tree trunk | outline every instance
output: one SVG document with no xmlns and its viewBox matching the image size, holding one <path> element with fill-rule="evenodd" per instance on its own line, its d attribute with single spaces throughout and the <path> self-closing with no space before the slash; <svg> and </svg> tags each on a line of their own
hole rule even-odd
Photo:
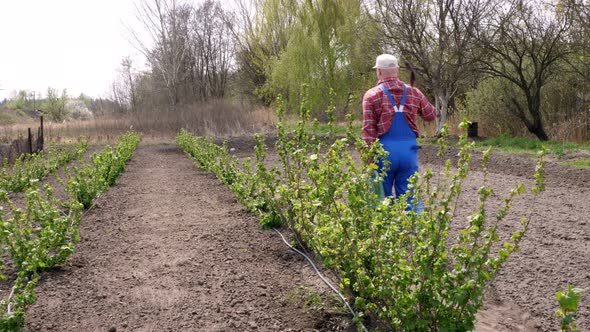
<svg viewBox="0 0 590 332">
<path fill-rule="evenodd" d="M 539 88 L 529 104 L 529 111 L 531 115 L 533 120 L 531 125 L 527 125 L 529 131 L 539 138 L 541 141 L 545 141 L 550 140 L 544 129 L 543 121 L 541 111 L 541 92 Z"/>
<path fill-rule="evenodd" d="M 533 120 L 532 122 L 528 121 L 526 124 L 529 131 L 542 141 L 546 141 L 550 139 L 545 131 L 543 123 L 541 119 L 542 118 L 537 118 L 538 115 L 533 114 Z"/>
<path fill-rule="evenodd" d="M 527 128 L 527 130 L 541 140 L 544 141 L 548 140 L 548 137 L 545 131 L 540 114 L 540 102 L 536 103 L 534 97 L 527 99 L 527 109 L 524 109 L 515 97 L 510 98 L 511 103 L 509 107 L 510 112 L 517 116 Z"/>
<path fill-rule="evenodd" d="M 174 113 L 176 112 L 177 101 L 177 97 L 176 88 L 174 87 L 168 87 L 168 94 L 170 105 L 170 111 Z"/>
<path fill-rule="evenodd" d="M 537 138 L 542 141 L 546 141 L 550 139 L 549 138 L 544 129 L 542 125 L 538 126 L 533 126 L 532 128 L 528 128 L 530 132 L 534 134 Z"/>
<path fill-rule="evenodd" d="M 437 115 L 436 122 L 436 133 L 438 136 L 441 132 L 446 121 L 447 121 L 448 107 L 450 97 L 444 93 L 440 92 L 435 94 L 435 106 Z"/>
</svg>

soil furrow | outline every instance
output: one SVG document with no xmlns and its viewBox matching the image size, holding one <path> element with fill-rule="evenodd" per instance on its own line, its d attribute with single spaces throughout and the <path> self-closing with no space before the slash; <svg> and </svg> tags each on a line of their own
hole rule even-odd
<svg viewBox="0 0 590 332">
<path fill-rule="evenodd" d="M 76 252 L 63 268 L 45 273 L 38 289 L 38 302 L 27 311 L 25 331 L 53 330 L 62 331 L 279 331 L 352 330 L 350 321 L 335 307 L 318 308 L 311 305 L 317 295 L 328 303 L 329 297 L 304 261 L 289 250 L 274 233 L 262 230 L 253 217 L 246 213 L 231 193 L 210 174 L 198 171 L 179 149 L 172 145 L 141 146 L 117 184 L 97 200 L 97 206 L 85 215 L 81 227 L 82 240 Z"/>
</svg>

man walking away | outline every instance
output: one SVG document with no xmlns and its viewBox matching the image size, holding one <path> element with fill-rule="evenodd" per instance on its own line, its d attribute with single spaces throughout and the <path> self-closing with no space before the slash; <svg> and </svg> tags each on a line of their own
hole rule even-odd
<svg viewBox="0 0 590 332">
<path fill-rule="evenodd" d="M 393 196 L 393 191 L 395 187 L 395 197 L 405 194 L 408 189 L 408 179 L 419 170 L 418 163 L 418 146 L 416 138 L 420 135 L 416 122 L 416 114 L 428 122 L 436 119 L 436 110 L 420 90 L 403 82 L 399 78 L 399 67 L 398 60 L 395 56 L 388 54 L 382 54 L 377 57 L 375 67 L 378 80 L 377 85 L 366 92 L 363 98 L 363 126 L 361 137 L 369 146 L 378 138 L 388 154 L 390 165 L 383 182 L 385 196 Z M 411 195 L 408 199 L 409 210 L 413 209 Z M 379 161 L 379 171 L 383 168 L 383 161 Z M 416 211 L 421 212 L 421 206 Z"/>
</svg>

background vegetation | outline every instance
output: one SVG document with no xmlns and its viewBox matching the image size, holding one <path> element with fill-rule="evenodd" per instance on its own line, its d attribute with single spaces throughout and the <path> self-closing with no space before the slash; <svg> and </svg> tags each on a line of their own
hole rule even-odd
<svg viewBox="0 0 590 332">
<path fill-rule="evenodd" d="M 416 84 L 437 107 L 440 121 L 428 133 L 439 132 L 444 123 L 465 117 L 479 123 L 480 133 L 488 136 L 511 135 L 584 142 L 590 139 L 590 7 L 588 0 L 479 0 L 475 1 L 413 0 L 388 1 L 376 0 L 235 0 L 231 6 L 222 6 L 220 1 L 208 0 L 195 4 L 177 0 L 137 0 L 136 24 L 130 24 L 131 41 L 145 57 L 148 67 L 141 70 L 128 56 L 122 59 L 118 75 L 114 80 L 109 98 L 95 99 L 82 95 L 76 98 L 50 88 L 42 99 L 29 91 L 16 91 L 11 98 L 0 103 L 0 121 L 5 124 L 19 121 L 34 109 L 41 109 L 49 119 L 58 122 L 73 118 L 84 119 L 94 116 L 143 114 L 135 117 L 177 118 L 179 123 L 185 123 L 184 114 L 198 114 L 205 104 L 220 100 L 232 110 L 248 114 L 252 110 L 270 106 L 280 93 L 284 98 L 288 116 L 301 105 L 300 86 L 309 85 L 309 99 L 312 116 L 324 121 L 329 92 L 333 91 L 336 118 L 342 120 L 349 109 L 353 109 L 355 118 L 361 119 L 360 102 L 365 91 L 376 83 L 373 65 L 375 56 L 384 52 L 393 53 L 414 64 L 417 75 Z M 402 68 L 402 79 L 409 77 L 408 69 Z"/>
</svg>

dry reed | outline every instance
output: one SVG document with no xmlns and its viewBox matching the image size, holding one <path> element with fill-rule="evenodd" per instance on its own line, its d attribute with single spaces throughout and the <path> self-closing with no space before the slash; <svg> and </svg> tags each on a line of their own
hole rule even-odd
<svg viewBox="0 0 590 332">
<path fill-rule="evenodd" d="M 245 135 L 268 130 L 274 128 L 276 121 L 273 109 L 267 108 L 257 108 L 247 109 L 232 103 L 220 100 L 205 104 L 179 107 L 175 113 L 166 110 L 98 116 L 90 120 L 75 120 L 62 123 L 45 122 L 45 137 L 47 141 L 59 143 L 77 140 L 82 135 L 88 137 L 92 143 L 101 144 L 114 142 L 119 135 L 131 129 L 142 133 L 144 140 L 165 141 L 172 139 L 182 127 L 198 135 L 209 135 L 219 137 L 225 137 Z M 27 127 L 39 126 L 37 123 L 33 124 L 26 123 L 9 126 L 0 127 L 0 140 L 11 140 L 27 132 Z"/>
</svg>

